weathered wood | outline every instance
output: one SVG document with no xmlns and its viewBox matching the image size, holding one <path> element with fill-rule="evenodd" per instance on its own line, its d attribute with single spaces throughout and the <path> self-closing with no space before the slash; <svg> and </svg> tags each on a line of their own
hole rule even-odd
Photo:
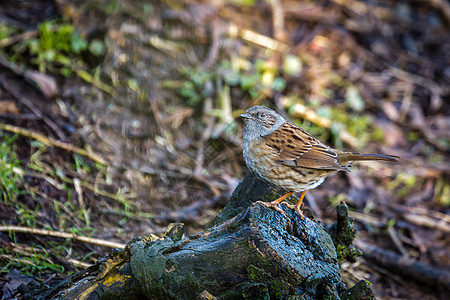
<svg viewBox="0 0 450 300">
<path fill-rule="evenodd" d="M 138 239 L 131 241 L 123 251 L 115 251 L 90 268 L 69 277 L 58 285 L 29 293 L 28 299 L 171 299 L 348 299 L 359 299 L 352 296 L 361 294 L 370 297 L 370 288 L 363 284 L 348 291 L 341 281 L 335 247 L 330 236 L 321 225 L 307 218 L 301 219 L 297 213 L 284 205 L 280 205 L 284 212 L 283 214 L 254 202 L 261 199 L 268 200 L 266 195 L 275 193 L 268 187 L 262 187 L 262 191 L 268 193 L 261 196 L 258 190 L 263 184 L 251 176 L 247 176 L 232 196 L 233 204 L 223 211 L 217 220 L 226 220 L 198 234 L 182 239 L 182 228 L 178 226 L 168 228 L 166 235 L 163 239 Z M 246 204 L 238 203 L 240 198 Z"/>
<path fill-rule="evenodd" d="M 335 245 L 339 262 L 345 259 L 351 262 L 356 262 L 357 258 L 362 255 L 362 252 L 353 246 L 353 242 L 356 236 L 356 230 L 353 223 L 354 219 L 349 216 L 348 210 L 348 206 L 342 201 L 336 208 L 337 214 L 337 222 L 332 224 L 326 228 L 327 231 L 330 235 Z"/>
<path fill-rule="evenodd" d="M 279 196 L 281 196 L 283 192 L 275 189 L 263 181 L 257 178 L 252 172 L 248 172 L 240 184 L 236 188 L 223 210 L 219 213 L 212 223 L 214 226 L 234 217 L 245 210 L 251 205 L 257 201 L 261 201 L 266 202 L 274 200 Z M 296 196 L 290 196 L 293 198 Z"/>
<path fill-rule="evenodd" d="M 339 269 L 332 240 L 321 226 L 308 219 L 301 220 L 297 214 L 285 206 L 283 215 L 256 203 L 235 218 L 180 242 L 162 241 L 154 242 L 152 247 L 145 247 L 145 243 L 136 243 L 131 249 L 132 256 L 130 265 L 146 296 L 156 296 L 156 298 L 166 298 L 191 299 L 206 290 L 210 294 L 222 299 L 237 299 L 243 296 L 258 299 L 284 297 L 300 294 L 309 297 L 315 297 L 326 289 L 337 296 L 340 283 Z M 162 247 L 155 247 L 159 242 Z M 271 224 L 277 224 L 276 229 Z M 154 267 L 148 268 L 149 263 Z"/>
</svg>

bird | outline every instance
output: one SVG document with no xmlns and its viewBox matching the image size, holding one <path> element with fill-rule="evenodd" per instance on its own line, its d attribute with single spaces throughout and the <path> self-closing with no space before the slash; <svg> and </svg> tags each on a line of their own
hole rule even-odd
<svg viewBox="0 0 450 300">
<path fill-rule="evenodd" d="M 286 203 L 291 209 L 295 209 L 303 220 L 304 217 L 300 207 L 307 190 L 313 189 L 322 184 L 327 176 L 338 171 L 349 172 L 352 161 L 377 160 L 392 162 L 398 161 L 399 156 L 380 154 L 362 154 L 354 152 L 347 152 L 334 149 L 324 144 L 299 126 L 288 121 L 282 116 L 270 108 L 263 106 L 253 106 L 240 116 L 245 119 L 245 123 L 243 139 L 243 157 L 248 168 L 259 178 L 274 187 L 284 190 L 286 194 L 271 202 L 258 202 L 268 207 L 273 208 L 281 213 L 285 213 L 277 205 L 296 192 L 302 192 L 295 206 Z"/>
</svg>

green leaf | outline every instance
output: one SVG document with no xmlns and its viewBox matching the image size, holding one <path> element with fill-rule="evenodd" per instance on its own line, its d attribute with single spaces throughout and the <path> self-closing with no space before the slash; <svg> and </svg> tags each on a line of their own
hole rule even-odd
<svg viewBox="0 0 450 300">
<path fill-rule="evenodd" d="M 332 118 L 333 114 L 333 113 L 330 108 L 326 106 L 321 106 L 323 107 L 319 107 L 316 112 L 319 117 L 321 117 L 328 118 L 328 119 Z"/>
<path fill-rule="evenodd" d="M 140 92 L 140 87 L 139 82 L 135 79 L 132 78 L 127 81 L 127 83 L 128 87 L 135 92 L 138 93 Z"/>
<path fill-rule="evenodd" d="M 283 78 L 279 77 L 275 77 L 272 83 L 271 84 L 271 88 L 277 91 L 282 91 L 286 86 L 286 82 Z"/>
<path fill-rule="evenodd" d="M 228 85 L 233 86 L 238 84 L 240 80 L 241 79 L 239 74 L 235 72 L 231 71 L 224 73 L 224 80 Z"/>
<path fill-rule="evenodd" d="M 79 53 L 87 48 L 87 44 L 85 40 L 76 32 L 72 34 L 71 39 L 71 48 L 73 52 L 78 53 Z"/>
<path fill-rule="evenodd" d="M 66 66 L 70 66 L 71 65 L 71 61 L 70 58 L 65 55 L 59 53 L 55 55 L 55 59 L 54 60 L 62 65 Z"/>
<path fill-rule="evenodd" d="M 252 74 L 247 76 L 242 76 L 241 81 L 241 87 L 242 89 L 247 91 L 254 87 L 258 84 L 259 80 L 259 75 L 255 73 Z"/>
<path fill-rule="evenodd" d="M 100 56 L 104 54 L 105 50 L 105 46 L 103 42 L 99 40 L 92 40 L 92 41 L 89 46 L 89 50 L 92 54 L 96 56 Z"/>
<path fill-rule="evenodd" d="M 44 52 L 42 52 L 42 56 L 45 61 L 52 62 L 55 60 L 56 53 L 53 49 L 49 49 Z"/>
<path fill-rule="evenodd" d="M 284 72 L 288 75 L 291 76 L 299 75 L 302 70 L 302 63 L 301 59 L 297 56 L 291 55 L 286 55 L 284 59 L 282 67 Z"/>
<path fill-rule="evenodd" d="M 358 90 L 354 85 L 347 87 L 347 91 L 345 96 L 346 102 L 350 108 L 354 110 L 359 112 L 363 110 L 365 105 L 363 99 L 362 99 Z"/>
</svg>

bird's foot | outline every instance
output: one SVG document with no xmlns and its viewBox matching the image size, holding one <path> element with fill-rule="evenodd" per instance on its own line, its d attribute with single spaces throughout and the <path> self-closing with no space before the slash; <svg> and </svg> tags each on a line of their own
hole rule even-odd
<svg viewBox="0 0 450 300">
<path fill-rule="evenodd" d="M 255 203 L 258 203 L 263 205 L 269 208 L 272 208 L 279 212 L 279 213 L 284 214 L 284 212 L 281 208 L 280 209 L 277 205 L 280 203 L 275 201 L 269 202 L 258 201 Z"/>
<path fill-rule="evenodd" d="M 304 217 L 303 213 L 300 209 L 300 208 L 295 205 L 293 205 L 286 203 L 282 203 L 291 209 L 295 210 L 300 216 L 301 219 L 304 219 Z"/>
</svg>

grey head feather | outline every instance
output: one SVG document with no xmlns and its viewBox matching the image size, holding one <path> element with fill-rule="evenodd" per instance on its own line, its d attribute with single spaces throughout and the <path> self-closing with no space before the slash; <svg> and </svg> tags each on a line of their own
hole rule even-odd
<svg viewBox="0 0 450 300">
<path fill-rule="evenodd" d="M 247 110 L 245 114 L 240 116 L 245 118 L 244 139 L 244 145 L 249 143 L 253 141 L 257 141 L 263 137 L 272 133 L 279 128 L 282 124 L 286 122 L 283 116 L 280 115 L 273 110 L 267 107 L 263 106 L 253 106 Z"/>
</svg>

